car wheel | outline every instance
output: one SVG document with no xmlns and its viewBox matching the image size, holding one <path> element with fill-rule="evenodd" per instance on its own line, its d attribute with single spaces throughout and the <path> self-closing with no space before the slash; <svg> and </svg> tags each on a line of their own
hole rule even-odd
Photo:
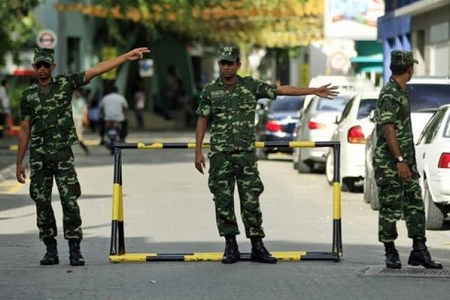
<svg viewBox="0 0 450 300">
<path fill-rule="evenodd" d="M 299 150 L 298 153 L 297 169 L 299 173 L 311 173 L 312 169 L 311 166 L 306 163 L 302 160 L 301 154 L 301 150 Z"/>
<path fill-rule="evenodd" d="M 379 208 L 378 189 L 378 187 L 375 180 L 374 179 L 370 179 L 370 186 L 371 194 L 369 195 L 370 199 L 370 205 L 373 211 L 374 210 L 378 210 Z"/>
<path fill-rule="evenodd" d="M 257 148 L 256 151 L 257 156 L 259 160 L 266 160 L 268 159 L 268 155 L 267 152 L 265 152 L 264 148 Z"/>
<path fill-rule="evenodd" d="M 424 200 L 423 198 L 425 208 L 426 224 L 426 230 L 438 230 L 442 228 L 444 221 L 445 216 L 440 208 L 436 204 L 433 200 L 432 196 L 430 192 L 428 184 L 426 178 L 424 181 Z"/>
<path fill-rule="evenodd" d="M 333 185 L 334 179 L 334 165 L 333 152 L 331 149 L 329 153 L 327 156 L 325 166 L 325 172 L 327 181 L 330 186 Z"/>
<path fill-rule="evenodd" d="M 342 178 L 342 185 L 341 190 L 344 191 L 353 192 L 351 193 L 357 192 L 357 188 L 356 188 L 355 184 L 357 180 L 356 178 L 352 177 L 344 177 L 346 178 Z"/>
</svg>

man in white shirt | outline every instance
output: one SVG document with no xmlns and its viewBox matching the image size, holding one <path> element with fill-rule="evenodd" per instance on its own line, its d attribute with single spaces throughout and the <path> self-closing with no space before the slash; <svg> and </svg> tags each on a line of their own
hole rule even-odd
<svg viewBox="0 0 450 300">
<path fill-rule="evenodd" d="M 108 94 L 104 96 L 100 103 L 100 109 L 103 115 L 103 118 L 106 124 L 111 121 L 118 122 L 120 123 L 119 137 L 120 141 L 124 141 L 126 137 L 127 133 L 127 124 L 126 115 L 128 108 L 128 104 L 126 100 L 122 95 L 117 92 L 117 87 L 113 86 Z"/>
</svg>

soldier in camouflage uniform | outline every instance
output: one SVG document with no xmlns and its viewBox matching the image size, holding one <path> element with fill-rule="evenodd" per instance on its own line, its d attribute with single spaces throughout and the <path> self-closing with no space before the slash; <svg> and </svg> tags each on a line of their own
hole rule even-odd
<svg viewBox="0 0 450 300">
<path fill-rule="evenodd" d="M 216 214 L 216 219 L 219 235 L 225 237 L 225 249 L 222 263 L 235 263 L 240 257 L 236 237 L 240 233 L 237 225 L 234 207 L 234 188 L 237 183 L 240 201 L 240 210 L 245 229 L 246 237 L 251 239 L 252 246 L 251 257 L 252 261 L 268 263 L 276 263 L 277 259 L 270 254 L 264 246 L 262 240 L 265 236 L 262 225 L 262 214 L 260 209 L 259 198 L 264 189 L 257 166 L 257 157 L 255 151 L 255 109 L 258 98 L 276 99 L 277 94 L 286 95 L 302 95 L 315 94 L 321 97 L 331 98 L 337 94 L 334 87 L 327 85 L 317 88 L 302 88 L 291 86 L 278 86 L 274 84 L 268 84 L 250 77 L 240 77 L 237 72 L 241 64 L 239 57 L 239 48 L 232 46 L 226 46 L 219 49 L 219 56 L 218 63 L 221 76 L 214 81 L 204 86 L 199 106 L 196 112 L 199 116 L 196 132 L 196 145 L 195 166 L 198 171 L 202 173 L 205 166 L 205 161 L 201 148 L 208 122 L 211 122 L 210 137 L 211 148 L 208 157 L 210 161 L 209 177 L 208 186 L 214 198 Z"/>
<path fill-rule="evenodd" d="M 406 85 L 413 75 L 415 61 L 412 52 L 395 50 L 391 52 L 391 61 L 390 68 L 393 74 L 381 91 L 376 110 L 376 129 L 377 139 L 373 161 L 375 176 L 379 191 L 378 195 L 380 204 L 379 213 L 379 241 L 385 244 L 386 268 L 401 268 L 401 263 L 394 242 L 398 235 L 396 225 L 403 212 L 408 232 L 408 237 L 413 239 L 413 249 L 409 258 L 408 265 L 421 265 L 426 268 L 441 269 L 442 265 L 432 260 L 426 246 L 424 205 L 418 180 L 419 176 L 416 165 L 415 152 L 410 114 L 410 103 L 406 89 Z"/>
<path fill-rule="evenodd" d="M 63 214 L 63 226 L 64 236 L 69 242 L 69 258 L 71 266 L 83 266 L 85 262 L 80 250 L 80 243 L 83 237 L 81 226 L 82 222 L 77 200 L 81 194 L 80 187 L 74 165 L 74 157 L 71 146 L 78 143 L 72 115 L 71 102 L 73 91 L 77 88 L 87 83 L 94 77 L 110 70 L 128 61 L 142 58 L 144 53 L 150 52 L 147 47 L 135 49 L 116 58 L 103 62 L 84 72 L 52 77 L 52 72 L 55 68 L 53 49 L 36 49 L 32 65 L 37 75 L 37 81 L 23 92 L 20 105 L 21 115 L 19 142 L 16 165 L 16 178 L 21 183 L 25 183 L 26 176 L 23 162 L 27 147 L 30 142 L 30 196 L 36 202 L 37 220 L 37 226 L 39 230 L 39 236 L 46 246 L 47 250 L 40 264 L 45 265 L 59 264 L 56 239 L 57 231 L 56 221 L 51 203 L 52 186 L 54 177 L 59 191 Z"/>
</svg>

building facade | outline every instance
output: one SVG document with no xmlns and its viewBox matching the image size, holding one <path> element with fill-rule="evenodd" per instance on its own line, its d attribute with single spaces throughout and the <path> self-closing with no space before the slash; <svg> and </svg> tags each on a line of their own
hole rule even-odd
<svg viewBox="0 0 450 300">
<path fill-rule="evenodd" d="M 383 52 L 384 80 L 386 81 L 390 74 L 389 68 L 390 60 L 390 52 L 393 50 L 402 50 L 413 51 L 415 57 L 419 62 L 416 68 L 416 75 L 446 76 L 450 74 L 450 0 L 385 0 L 385 15 L 378 19 L 378 38 L 383 44 Z"/>
</svg>

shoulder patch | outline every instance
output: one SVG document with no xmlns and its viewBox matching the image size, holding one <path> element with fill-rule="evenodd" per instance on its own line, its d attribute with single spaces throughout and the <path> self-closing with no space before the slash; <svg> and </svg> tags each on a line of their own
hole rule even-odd
<svg viewBox="0 0 450 300">
<path fill-rule="evenodd" d="M 213 98 L 222 97 L 224 95 L 224 91 L 222 90 L 218 90 L 214 91 L 211 91 L 211 98 Z"/>
</svg>

